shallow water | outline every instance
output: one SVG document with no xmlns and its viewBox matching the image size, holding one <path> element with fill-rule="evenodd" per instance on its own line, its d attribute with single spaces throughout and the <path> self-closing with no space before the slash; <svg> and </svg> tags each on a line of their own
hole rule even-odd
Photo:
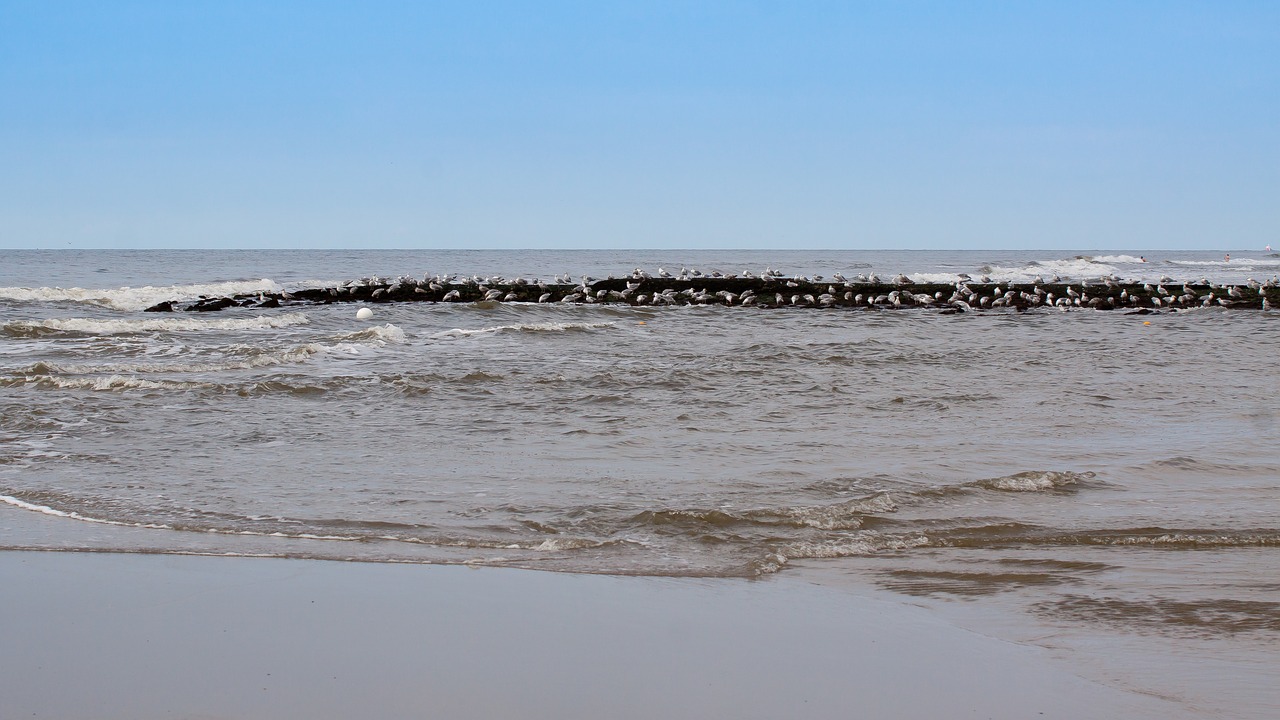
<svg viewBox="0 0 1280 720">
<path fill-rule="evenodd" d="M 1044 275 L 1200 278 L 1234 282 L 1274 275 L 1280 258 L 1181 253 L 1139 264 L 1132 255 L 1043 257 L 1026 253 L 543 253 L 519 253 L 209 253 L 9 252 L 0 279 L 0 523 L 3 547 L 267 555 L 383 561 L 482 563 L 591 573 L 762 577 L 805 561 L 924 602 L 1005 604 L 1040 628 L 1064 623 L 1184 638 L 1232 638 L 1238 649 L 1272 641 L 1280 627 L 1280 443 L 1278 436 L 1280 315 L 1213 309 L 1139 316 L 1089 311 L 991 312 L 944 316 L 931 311 L 782 310 L 467 304 L 379 305 L 371 322 L 356 321 L 352 304 L 159 316 L 139 310 L 163 299 L 308 285 L 375 274 L 622 274 L 634 267 L 777 268 L 789 273 L 874 272 L 940 280 L 964 272 L 1019 280 Z"/>
</svg>

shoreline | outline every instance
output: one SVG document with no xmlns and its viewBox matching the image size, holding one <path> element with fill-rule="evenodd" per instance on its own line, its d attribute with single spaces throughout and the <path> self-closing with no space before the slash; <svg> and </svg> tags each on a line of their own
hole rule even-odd
<svg viewBox="0 0 1280 720">
<path fill-rule="evenodd" d="M 7 717 L 107 718 L 210 717 L 260 718 L 427 717 L 474 718 L 717 717 L 982 717 L 986 718 L 1195 717 L 1184 705 L 1080 678 L 1042 648 L 997 639 L 952 625 L 923 607 L 811 583 L 801 573 L 756 581 L 581 575 L 516 569 L 261 558 L 66 552 L 0 551 L 0 607 L 11 620 L 0 662 L 0 715 Z"/>
</svg>

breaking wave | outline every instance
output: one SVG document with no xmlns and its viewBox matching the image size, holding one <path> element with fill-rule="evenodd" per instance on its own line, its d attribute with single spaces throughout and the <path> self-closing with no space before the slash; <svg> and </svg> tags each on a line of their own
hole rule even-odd
<svg viewBox="0 0 1280 720">
<path fill-rule="evenodd" d="M 186 318 L 111 319 L 105 320 L 86 318 L 56 318 L 39 321 L 12 321 L 2 325 L 3 333 L 18 337 L 30 337 L 62 333 L 75 333 L 101 335 L 111 335 L 156 332 L 185 332 L 275 329 L 308 324 L 309 318 L 301 312 L 275 316 L 261 315 L 250 318 L 228 318 L 224 319 Z"/>
<path fill-rule="evenodd" d="M 211 387 L 211 383 L 165 380 L 152 380 L 120 375 L 89 377 L 42 375 L 30 375 L 20 377 L 0 378 L 0 387 L 14 387 L 22 385 L 29 385 L 44 389 L 69 389 L 103 391 L 142 390 L 154 390 L 179 391 Z"/>
<path fill-rule="evenodd" d="M 897 505 L 889 494 L 885 493 L 832 505 L 818 506 L 803 506 L 741 510 L 709 509 L 673 509 L 645 511 L 633 517 L 631 521 L 644 525 L 666 526 L 675 525 L 706 525 L 721 528 L 739 524 L 768 526 L 772 525 L 825 530 L 846 530 L 861 528 L 867 515 L 895 512 Z"/>
<path fill-rule="evenodd" d="M 1042 277 L 1047 280 L 1057 276 L 1065 280 L 1078 280 L 1116 274 L 1120 270 L 1113 265 L 1086 257 L 1062 260 L 1046 260 L 1036 261 L 1020 267 L 989 266 L 983 270 L 997 281 L 1016 282 L 1031 282 L 1037 277 Z"/>
<path fill-rule="evenodd" d="M 1123 264 L 1141 264 L 1145 262 L 1142 257 L 1137 257 L 1129 255 L 1105 255 L 1091 257 L 1091 261 L 1099 263 L 1114 264 L 1118 263 Z"/>
<path fill-rule="evenodd" d="M 98 391 L 227 389 L 213 382 L 167 379 L 146 379 L 135 375 L 164 374 L 213 373 L 269 367 L 307 362 L 318 355 L 329 353 L 344 355 L 360 354 L 362 348 L 377 348 L 405 342 L 406 336 L 401 328 L 388 324 L 330 338 L 325 342 L 315 342 L 278 350 L 271 350 L 256 346 L 233 346 L 228 352 L 244 354 L 244 358 L 217 362 L 156 362 L 91 364 L 59 363 L 43 361 L 12 371 L 9 376 L 0 376 L 0 387 L 32 386 L 41 389 L 93 390 Z"/>
<path fill-rule="evenodd" d="M 1083 473 L 1044 471 L 1029 471 L 1007 476 L 981 480 L 973 482 L 970 486 L 993 490 L 1011 492 L 1038 492 L 1056 490 L 1075 485 L 1094 478 L 1096 474 L 1089 472 Z"/>
<path fill-rule="evenodd" d="M 339 336 L 334 339 L 340 343 L 356 343 L 380 347 L 390 344 L 401 344 L 405 342 L 407 337 L 403 330 L 397 326 L 389 323 L 381 326 L 375 326 L 362 330 Z"/>
<path fill-rule="evenodd" d="M 263 292 L 281 292 L 281 287 L 269 278 L 255 281 L 234 281 L 186 285 L 127 287 L 112 289 L 93 288 L 7 287 L 0 288 L 0 299 L 28 302 L 57 303 L 61 302 L 80 303 L 124 311 L 139 311 L 162 302 L 175 301 L 201 296 L 220 297 Z"/>
<path fill-rule="evenodd" d="M 566 332 L 588 330 L 614 326 L 615 322 L 571 322 L 567 323 L 536 323 L 503 325 L 476 329 L 463 329 L 457 328 L 435 333 L 431 337 L 435 339 L 442 339 L 466 337 L 507 332 Z"/>
</svg>

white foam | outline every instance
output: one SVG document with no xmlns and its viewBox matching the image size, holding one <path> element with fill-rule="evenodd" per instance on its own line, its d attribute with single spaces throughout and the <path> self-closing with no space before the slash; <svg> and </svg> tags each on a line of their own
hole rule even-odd
<svg viewBox="0 0 1280 720">
<path fill-rule="evenodd" d="M 161 380 L 147 380 L 117 374 L 108 376 L 92 377 L 70 377 L 50 375 L 33 375 L 14 378 L 0 379 L 0 386 L 31 385 L 38 385 L 63 389 L 84 389 L 96 391 L 115 391 L 141 389 L 148 390 L 185 390 L 209 387 L 208 383 Z"/>
<path fill-rule="evenodd" d="M 788 508 L 778 513 L 789 520 L 812 528 L 826 530 L 850 530 L 860 528 L 863 523 L 862 515 L 895 512 L 898 506 L 888 494 L 880 494 L 869 498 L 856 500 L 829 506 L 808 506 Z"/>
<path fill-rule="evenodd" d="M 324 353 L 359 354 L 362 347 L 380 347 L 405 341 L 405 334 L 399 327 L 388 324 L 337 337 L 332 344 L 310 343 L 287 349 L 265 352 L 257 346 L 233 345 L 232 350 L 250 353 L 246 359 L 221 362 L 197 363 L 120 363 L 96 365 L 62 364 L 40 362 L 18 371 L 18 376 L 0 378 L 0 385 L 34 384 L 66 389 L 114 390 L 141 389 L 191 389 L 212 386 L 206 383 L 143 380 L 129 375 L 155 373 L 209 373 L 251 369 L 306 362 L 315 356 Z M 100 377 L 67 377 L 96 375 Z"/>
<path fill-rule="evenodd" d="M 590 539 L 569 537 L 567 538 L 555 538 L 546 540 L 532 547 L 533 550 L 547 552 L 600 547 L 604 543 Z"/>
<path fill-rule="evenodd" d="M 107 335 L 149 332 L 186 332 L 275 329 L 308 324 L 309 318 L 300 312 L 274 316 L 263 315 L 250 318 L 220 318 L 216 319 L 163 317 L 140 319 L 53 318 L 40 321 L 15 321 L 4 324 L 3 329 L 23 333 L 41 330 Z"/>
<path fill-rule="evenodd" d="M 293 348 L 257 354 L 243 360 L 215 363 L 123 363 L 96 365 L 61 364 L 41 362 L 18 371 L 32 376 L 112 374 L 119 375 L 135 373 L 208 373 L 269 367 L 304 362 L 329 348 L 323 345 L 312 343 Z"/>
<path fill-rule="evenodd" d="M 1194 267 L 1219 267 L 1243 270 L 1247 270 L 1256 267 L 1265 267 L 1269 268 L 1280 267 L 1280 260 L 1247 258 L 1239 258 L 1228 261 L 1224 260 L 1206 260 L 1202 261 L 1180 260 L 1170 260 L 1169 263 L 1174 265 Z"/>
<path fill-rule="evenodd" d="M 51 516 L 78 520 L 85 522 L 116 526 L 145 528 L 150 529 L 172 529 L 171 526 L 159 524 L 132 523 L 96 518 L 69 511 L 59 510 L 48 506 L 27 502 L 20 499 L 5 495 L 0 495 L 0 501 L 15 507 Z"/>
<path fill-rule="evenodd" d="M 1012 492 L 1038 492 L 1050 490 L 1075 484 L 1080 481 L 1094 477 L 1094 473 L 1082 473 L 1043 471 L 1029 471 L 1008 476 L 977 481 L 975 485 L 988 489 Z"/>
<path fill-rule="evenodd" d="M 913 282 L 923 284 L 952 284 L 960 281 L 959 275 L 954 273 L 907 273 L 908 276 Z"/>
<path fill-rule="evenodd" d="M 178 529 L 171 525 L 152 523 L 119 521 L 83 515 L 72 511 L 66 511 L 26 501 L 6 495 L 0 495 L 0 501 L 15 507 L 51 516 L 105 525 L 146 529 L 169 530 Z M 318 540 L 352 541 L 363 539 L 356 537 L 319 535 L 308 533 L 299 533 L 267 532 L 244 530 L 225 530 L 214 528 L 207 528 L 202 531 L 210 534 L 233 535 Z"/>
<path fill-rule="evenodd" d="M 464 337 L 497 333 L 509 331 L 526 332 L 551 332 L 600 328 L 614 326 L 615 322 L 598 322 L 594 323 L 538 323 L 505 325 L 476 329 L 463 329 L 457 328 L 436 333 L 430 336 L 435 339 L 442 339 Z"/>
<path fill-rule="evenodd" d="M 352 341 L 381 346 L 391 343 L 398 344 L 406 342 L 406 336 L 402 329 L 395 325 L 389 323 L 381 326 L 375 326 L 336 338 L 342 341 Z"/>
<path fill-rule="evenodd" d="M 82 303 L 126 311 L 138 311 L 162 302 L 192 299 L 202 296 L 222 297 L 263 292 L 281 292 L 281 287 L 269 278 L 255 281 L 232 281 L 202 284 L 162 286 L 124 287 L 114 289 L 41 287 L 37 288 L 13 287 L 0 287 L 0 298 L 28 302 L 69 302 Z"/>
<path fill-rule="evenodd" d="M 784 564 L 788 559 L 801 558 L 823 559 L 862 556 L 884 551 L 901 550 L 927 546 L 931 543 L 928 538 L 922 535 L 911 537 L 892 537 L 866 532 L 854 537 L 830 541 L 814 542 L 798 542 L 788 543 L 778 548 L 777 555 Z"/>
<path fill-rule="evenodd" d="M 1096 256 L 1092 258 L 1092 262 L 1115 264 L 1113 263 L 1130 264 L 1142 264 L 1145 262 L 1142 257 L 1138 257 L 1127 255 L 1108 255 L 1104 256 Z"/>
<path fill-rule="evenodd" d="M 1065 260 L 1043 260 L 1024 266 L 1015 268 L 1007 267 L 991 267 L 988 273 L 995 281 L 1018 282 L 1030 282 L 1038 276 L 1047 280 L 1055 276 L 1078 280 L 1099 277 L 1118 273 L 1118 268 L 1111 265 L 1086 258 L 1074 258 Z"/>
</svg>

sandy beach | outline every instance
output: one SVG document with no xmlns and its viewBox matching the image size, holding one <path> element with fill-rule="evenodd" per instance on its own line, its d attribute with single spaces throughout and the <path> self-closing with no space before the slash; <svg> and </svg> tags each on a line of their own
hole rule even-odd
<svg viewBox="0 0 1280 720">
<path fill-rule="evenodd" d="M 504 569 L 138 554 L 0 552 L 0 605 L 8 622 L 0 664 L 0 715 L 6 718 L 405 718 L 788 717 L 1163 718 L 1188 716 L 1176 703 L 1082 679 L 1037 647 L 1006 642 L 952 626 L 923 609 L 780 576 L 764 581 L 641 578 L 560 574 Z"/>
</svg>

